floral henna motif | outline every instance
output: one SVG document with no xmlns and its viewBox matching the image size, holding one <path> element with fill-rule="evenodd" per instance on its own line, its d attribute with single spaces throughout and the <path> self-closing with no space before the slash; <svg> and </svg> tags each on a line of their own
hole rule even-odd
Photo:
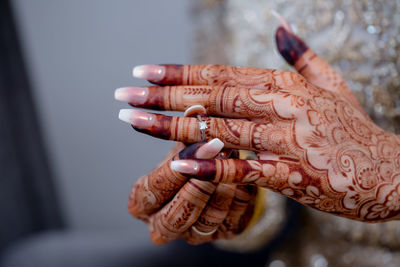
<svg viewBox="0 0 400 267">
<path fill-rule="evenodd" d="M 151 65 L 141 66 L 133 72 L 135 76 L 163 86 L 127 88 L 134 93 L 120 98 L 137 107 L 154 109 L 183 111 L 190 106 L 201 103 L 212 117 L 204 118 L 207 124 L 207 138 L 219 137 L 228 148 L 255 150 L 262 161 L 227 159 L 189 161 L 198 169 L 197 173 L 192 172 L 190 176 L 231 187 L 230 196 L 220 197 L 215 190 L 216 185 L 202 181 L 188 181 L 187 177 L 169 168 L 171 160 L 167 161 L 151 174 L 140 179 L 131 191 L 129 208 L 132 214 L 148 223 L 154 241 L 161 244 L 183 236 L 190 243 L 196 244 L 220 238 L 230 238 L 242 231 L 247 224 L 253 210 L 254 195 L 250 186 L 258 186 L 268 188 L 319 210 L 361 221 L 374 222 L 400 218 L 400 137 L 384 131 L 375 125 L 364 111 L 340 74 L 329 65 L 286 27 L 279 27 L 276 34 L 277 48 L 282 55 L 300 74 L 286 71 L 215 65 Z M 136 130 L 161 138 L 189 143 L 197 142 L 201 139 L 196 118 L 183 118 L 136 112 L 143 119 L 130 121 Z M 199 231 L 210 232 L 218 226 L 218 231 L 208 236 L 200 236 L 189 228 L 193 223 Z M 181 159 L 190 157 L 179 155 Z"/>
<path fill-rule="evenodd" d="M 149 87 L 143 95 L 148 95 L 144 101 L 132 101 L 132 105 L 141 107 L 168 110 L 184 110 L 188 105 L 199 104 L 205 106 L 209 115 L 219 116 L 224 118 L 207 118 L 207 137 L 219 137 L 224 141 L 227 147 L 256 150 L 261 159 L 270 157 L 281 162 L 261 164 L 262 173 L 255 162 L 245 166 L 219 166 L 223 168 L 244 168 L 243 173 L 235 170 L 236 179 L 242 177 L 243 181 L 270 188 L 295 199 L 304 204 L 342 216 L 365 221 L 383 221 L 399 217 L 400 151 L 400 137 L 384 131 L 375 125 L 362 109 L 343 78 L 299 38 L 281 26 L 276 35 L 279 51 L 289 63 L 293 65 L 300 74 L 284 71 L 214 65 L 160 65 L 155 67 L 159 76 L 153 81 L 166 87 Z M 161 138 L 190 142 L 195 142 L 200 139 L 196 119 L 189 120 L 181 118 L 154 115 L 155 124 L 149 128 L 139 130 Z"/>
<path fill-rule="evenodd" d="M 182 110 L 186 103 L 192 101 L 204 105 L 208 113 L 247 119 L 253 122 L 243 120 L 206 118 L 208 136 L 221 138 L 228 147 L 255 150 L 261 155 L 265 152 L 273 153 L 298 164 L 303 172 L 302 189 L 286 187 L 281 193 L 288 195 L 291 189 L 302 190 L 302 197 L 293 197 L 301 202 L 319 209 L 328 210 L 340 215 L 355 219 L 373 221 L 386 220 L 396 215 L 397 210 L 381 214 L 377 218 L 372 218 L 377 208 L 371 209 L 376 204 L 383 205 L 387 196 L 397 185 L 394 178 L 400 170 L 394 166 L 399 162 L 397 151 L 400 147 L 399 137 L 386 132 L 379 128 L 362 112 L 346 98 L 334 92 L 317 87 L 307 82 L 303 76 L 292 72 L 264 70 L 263 84 L 268 86 L 262 89 L 216 86 L 211 85 L 198 87 L 192 86 L 169 86 L 164 92 L 163 96 L 153 98 L 152 90 L 149 90 L 149 99 L 158 99 L 163 106 L 175 110 Z M 150 128 L 141 130 L 158 137 L 188 142 L 195 142 L 199 140 L 199 132 L 196 119 L 182 118 L 155 115 L 155 124 Z M 206 82 L 225 84 L 223 79 L 232 78 L 237 82 L 250 76 L 247 80 L 260 82 L 259 71 L 252 77 L 252 68 L 245 71 L 241 68 L 225 67 L 224 74 Z M 191 66 L 198 73 L 210 78 L 214 76 L 206 73 L 223 67 L 217 66 L 202 66 L 203 70 L 197 70 L 200 66 Z M 264 185 L 276 190 L 276 183 Z M 154 89 L 161 92 L 160 88 Z"/>
<path fill-rule="evenodd" d="M 162 100 L 173 109 L 181 109 L 182 103 L 191 98 L 205 105 L 211 114 L 234 114 L 235 117 L 250 119 L 258 123 L 253 124 L 240 120 L 221 119 L 217 120 L 208 118 L 208 135 L 221 138 L 229 145 L 239 148 L 248 148 L 260 152 L 272 152 L 279 155 L 286 155 L 302 169 L 302 188 L 292 187 L 283 188 L 280 192 L 295 198 L 304 204 L 309 205 L 321 210 L 328 211 L 350 218 L 369 221 L 387 220 L 397 215 L 398 211 L 393 209 L 389 212 L 382 212 L 378 214 L 376 210 L 382 210 L 384 205 L 391 202 L 386 198 L 398 186 L 394 178 L 400 171 L 398 165 L 400 144 L 399 137 L 386 132 L 379 128 L 362 112 L 345 97 L 333 92 L 314 86 L 306 81 L 301 75 L 290 72 L 265 70 L 263 85 L 269 84 L 265 90 L 233 87 L 212 86 L 213 90 L 206 87 L 198 90 L 192 89 L 184 91 L 177 87 L 170 87 L 168 97 Z M 221 80 L 213 79 L 211 83 L 226 84 L 223 80 L 236 74 L 234 67 L 226 67 L 225 75 L 218 76 Z M 273 177 L 264 186 L 277 190 L 277 186 L 273 179 L 282 180 L 287 173 L 281 170 L 278 177 Z M 195 71 L 209 77 L 206 73 L 220 67 L 202 65 L 203 71 Z M 257 74 L 248 80 L 260 80 Z M 245 78 L 235 75 L 235 82 Z M 191 131 L 187 129 L 185 135 L 191 136 Z"/>
<path fill-rule="evenodd" d="M 296 96 L 305 100 L 306 105 L 297 109 L 293 114 L 297 119 L 291 132 L 293 146 L 288 146 L 290 150 L 290 155 L 295 155 L 300 161 L 301 167 L 307 177 L 311 178 L 305 186 L 301 189 L 306 197 L 295 198 L 300 202 L 314 207 L 318 209 L 338 213 L 343 216 L 368 221 L 378 221 L 390 219 L 399 213 L 399 207 L 391 204 L 397 202 L 396 193 L 400 182 L 396 177 L 400 174 L 400 169 L 396 167 L 400 148 L 400 142 L 399 137 L 383 131 L 349 102 L 328 91 L 311 89 L 308 93 L 292 91 Z M 297 186 L 280 190 L 283 194 L 288 195 L 294 189 L 299 190 Z M 307 133 L 298 134 L 299 129 L 303 130 L 307 129 Z M 278 114 L 282 113 L 280 108 L 276 108 Z M 308 123 L 304 123 L 303 118 L 307 118 Z M 271 185 L 272 189 L 277 185 Z M 305 88 L 310 89 L 310 85 Z M 319 185 L 314 184 L 318 181 Z M 284 170 L 282 173 L 287 174 Z"/>
</svg>

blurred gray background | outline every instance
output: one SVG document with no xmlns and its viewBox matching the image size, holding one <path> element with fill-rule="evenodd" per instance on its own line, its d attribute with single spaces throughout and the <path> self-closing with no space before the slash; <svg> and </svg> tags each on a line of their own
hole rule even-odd
<svg viewBox="0 0 400 267">
<path fill-rule="evenodd" d="M 55 175 L 56 187 L 67 226 L 76 231 L 111 233 L 131 233 L 135 240 L 149 241 L 147 228 L 143 223 L 132 218 L 127 212 L 127 202 L 130 189 L 136 179 L 150 171 L 172 146 L 170 142 L 158 140 L 134 132 L 130 126 L 118 120 L 117 116 L 120 108 L 127 108 L 129 105 L 113 100 L 114 88 L 130 85 L 143 85 L 147 83 L 131 78 L 132 66 L 149 63 L 191 63 L 190 43 L 191 39 L 190 0 L 145 0 L 116 0 L 112 1 L 98 0 L 14 0 L 13 6 L 17 19 L 17 24 L 31 81 L 50 160 Z"/>
</svg>

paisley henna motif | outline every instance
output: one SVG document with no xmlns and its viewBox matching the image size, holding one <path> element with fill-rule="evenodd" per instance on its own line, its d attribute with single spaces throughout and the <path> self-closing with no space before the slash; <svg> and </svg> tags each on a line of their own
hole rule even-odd
<svg viewBox="0 0 400 267">
<path fill-rule="evenodd" d="M 274 177 L 278 182 L 270 180 L 257 180 L 257 185 L 261 185 L 291 196 L 304 204 L 326 211 L 354 219 L 369 221 L 387 220 L 397 215 L 398 210 L 385 213 L 371 219 L 371 203 L 378 203 L 379 188 L 384 184 L 395 188 L 394 176 L 400 172 L 395 166 L 398 161 L 395 154 L 400 148 L 400 138 L 384 131 L 378 127 L 346 97 L 333 90 L 325 90 L 306 81 L 304 77 L 298 74 L 284 71 L 258 70 L 252 75 L 253 69 L 244 70 L 240 67 L 202 66 L 191 66 L 191 70 L 196 73 L 196 81 L 209 81 L 209 85 L 196 85 L 149 88 L 148 99 L 153 99 L 153 91 L 159 94 L 164 90 L 163 97 L 158 97 L 161 108 L 167 107 L 173 110 L 183 110 L 188 103 L 204 104 L 209 114 L 226 117 L 245 118 L 254 122 L 237 119 L 206 118 L 208 126 L 207 134 L 209 138 L 218 136 L 228 147 L 253 150 L 261 154 L 266 152 L 291 158 L 298 163 L 302 174 L 301 188 L 279 187 L 287 183 L 289 173 L 279 171 L 279 178 Z M 160 115 L 153 115 L 155 119 L 154 127 L 141 130 L 157 137 L 187 142 L 196 142 L 200 140 L 196 119 L 171 117 Z M 257 88 L 244 88 L 237 85 L 253 84 L 258 83 Z M 220 86 L 233 81 L 238 83 L 235 87 Z M 252 183 L 254 176 L 243 177 Z M 209 73 L 210 71 L 220 73 L 221 77 Z M 147 101 L 137 106 L 146 107 Z M 242 166 L 229 166 L 233 168 L 242 168 Z M 243 78 L 248 76 L 247 83 Z M 260 73 L 264 74 L 262 79 Z"/>
<path fill-rule="evenodd" d="M 384 131 L 375 125 L 362 109 L 343 78 L 299 38 L 281 26 L 276 35 L 278 49 L 288 63 L 292 64 L 300 74 L 286 71 L 215 65 L 168 65 L 148 66 L 148 80 L 161 86 L 130 88 L 134 93 L 128 100 L 132 106 L 151 109 L 183 111 L 191 105 L 202 104 L 213 117 L 204 118 L 207 124 L 207 138 L 219 137 L 230 148 L 254 150 L 259 154 L 260 161 L 229 159 L 189 161 L 199 170 L 191 172 L 190 176 L 220 184 L 216 185 L 205 181 L 188 182 L 187 177 L 168 168 L 171 160 L 167 161 L 146 178 L 142 178 L 132 189 L 130 204 L 131 213 L 148 223 L 153 240 L 160 244 L 182 237 L 191 243 L 196 244 L 220 238 L 231 238 L 244 229 L 251 214 L 254 195 L 247 186 L 254 185 L 271 189 L 308 206 L 337 215 L 368 222 L 376 222 L 400 218 L 400 137 Z M 189 143 L 197 142 L 201 139 L 196 119 L 173 117 L 156 114 L 141 115 L 150 118 L 145 125 L 134 119 L 131 122 L 136 130 L 161 138 Z M 200 236 L 188 228 L 192 223 L 203 232 L 209 232 L 218 225 L 218 231 L 208 237 Z M 220 196 L 215 193 L 224 186 Z"/>
</svg>

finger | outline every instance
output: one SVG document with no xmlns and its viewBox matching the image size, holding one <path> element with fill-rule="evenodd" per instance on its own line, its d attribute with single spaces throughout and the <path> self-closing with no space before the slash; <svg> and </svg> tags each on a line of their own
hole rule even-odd
<svg viewBox="0 0 400 267">
<path fill-rule="evenodd" d="M 151 217 L 149 222 L 151 239 L 157 244 L 165 244 L 180 237 L 182 233 L 186 231 L 198 218 L 203 210 L 215 189 L 215 185 L 211 183 L 191 179 L 182 187 L 172 200 L 159 211 Z"/>
<path fill-rule="evenodd" d="M 164 229 L 159 227 L 153 231 L 152 235 L 154 239 L 158 239 L 165 240 L 161 242 L 168 242 L 179 237 L 183 237 L 185 232 L 190 232 L 190 230 L 185 230 L 193 224 L 193 220 L 198 220 L 198 217 L 205 206 L 207 206 L 207 202 L 206 205 L 202 205 L 198 206 L 198 208 L 194 214 L 192 220 L 186 221 L 186 224 L 181 225 L 180 229 L 173 229 L 173 234 L 169 233 L 169 238 L 160 238 L 164 235 L 160 231 L 160 229 Z M 227 158 L 228 153 L 222 152 L 216 154 L 220 149 L 216 150 L 211 148 L 211 149 L 207 147 L 208 142 L 207 144 L 201 147 L 197 150 L 196 157 L 199 158 L 215 158 L 213 157 L 222 158 Z M 159 213 L 163 213 L 165 209 L 172 209 L 176 206 L 184 205 L 187 199 L 183 197 L 179 197 L 175 203 L 169 203 L 169 206 L 162 209 Z M 210 187 L 215 188 L 215 185 L 205 181 L 201 181 L 195 180 L 194 185 L 199 189 L 202 187 Z M 156 215 L 154 220 L 156 223 L 156 225 L 163 225 L 158 220 Z M 221 149 L 223 147 L 223 143 L 216 139 L 219 143 Z M 189 184 L 193 182 L 193 180 L 189 180 Z M 218 189 L 217 192 L 221 192 L 221 189 Z M 188 115 L 192 112 L 188 111 Z M 181 216 L 185 216 L 185 214 L 181 214 Z M 235 186 L 230 185 L 231 188 Z M 183 217 L 181 221 L 185 220 Z M 195 111 L 196 109 L 191 110 Z M 190 240 L 187 241 L 190 242 Z"/>
<path fill-rule="evenodd" d="M 205 234 L 208 233 L 199 229 L 204 230 L 208 228 L 200 228 L 199 220 L 195 223 L 195 228 L 191 227 L 184 238 L 189 244 L 199 244 L 212 241 L 218 239 L 231 239 L 243 231 L 250 221 L 254 208 L 254 201 L 256 193 L 256 187 L 248 185 L 244 186 L 239 184 L 234 191 L 227 211 L 223 213 L 219 212 L 218 220 L 218 224 L 214 226 L 214 230 L 210 230 L 211 234 Z M 220 216 L 224 214 L 224 217 Z"/>
<path fill-rule="evenodd" d="M 323 59 L 307 46 L 304 41 L 294 34 L 291 30 L 281 25 L 277 30 L 276 35 L 276 41 L 279 52 L 289 64 L 293 65 L 295 69 L 311 83 L 319 87 L 339 94 L 345 97 L 360 109 L 361 107 L 356 98 L 350 89 L 347 83 L 343 77 Z"/>
<path fill-rule="evenodd" d="M 304 175 L 304 172 L 299 163 L 286 161 L 258 160 L 251 160 L 229 159 L 222 160 L 216 159 L 209 160 L 179 160 L 171 162 L 171 169 L 189 175 L 194 178 L 202 180 L 210 181 L 214 183 L 241 184 L 248 184 L 255 185 L 272 189 L 284 189 L 287 187 L 292 187 L 301 182 Z"/>
<path fill-rule="evenodd" d="M 264 98 L 271 97 L 266 95 L 268 91 L 256 89 L 250 90 L 246 88 L 215 86 L 165 86 L 163 87 L 154 86 L 150 87 L 126 87 L 117 89 L 114 96 L 117 100 L 129 102 L 132 106 L 156 110 L 165 110 L 182 111 L 186 110 L 190 107 L 201 105 L 205 110 L 208 115 L 216 115 L 224 117 L 237 118 L 252 118 L 250 119 L 260 118 L 264 119 L 273 116 L 274 112 L 271 105 L 266 105 L 264 100 L 261 104 L 254 100 L 254 95 L 261 96 L 260 93 L 265 94 Z M 291 86 L 285 86 L 287 90 Z M 274 101 L 277 102 L 276 96 Z M 278 88 L 279 86 L 273 87 Z"/>
<path fill-rule="evenodd" d="M 229 212 L 224 220 L 217 233 L 218 238 L 229 239 L 233 238 L 238 234 L 242 232 L 248 224 L 251 218 L 252 214 L 254 210 L 254 200 L 257 192 L 256 187 L 247 185 L 248 186 L 239 185 L 236 190 L 234 198 L 231 206 Z"/>
<path fill-rule="evenodd" d="M 223 223 L 229 212 L 233 200 L 235 196 L 236 189 L 236 185 L 218 184 L 218 185 L 214 193 L 198 219 L 194 225 L 193 224 L 194 228 L 190 228 L 188 235 L 185 239 L 192 244 L 197 244 L 207 242 L 213 240 L 213 234 L 218 230 L 219 226 Z"/>
<path fill-rule="evenodd" d="M 218 138 L 229 148 L 242 149 L 258 151 L 267 151 L 282 155 L 294 151 L 291 139 L 290 129 L 291 125 L 288 120 L 282 120 L 267 124 L 260 124 L 253 122 L 241 120 L 212 118 L 207 117 L 203 119 L 207 126 L 205 132 L 207 138 Z M 128 110 L 120 110 L 120 119 L 133 125 L 134 129 L 140 132 L 163 139 L 172 140 L 188 143 L 194 143 L 202 140 L 201 133 L 199 127 L 199 120 L 195 118 L 187 118 L 167 116 L 159 114 L 152 114 L 137 110 Z"/>
<path fill-rule="evenodd" d="M 133 72 L 133 76 L 137 78 L 145 79 L 153 83 L 163 85 L 208 85 L 212 86 L 239 87 L 251 88 L 270 89 L 275 77 L 288 72 L 269 69 L 254 68 L 218 65 L 142 65 L 134 68 Z"/>
<path fill-rule="evenodd" d="M 255 185 L 269 189 L 293 199 L 305 205 L 321 210 L 330 212 L 333 210 L 338 210 L 343 209 L 343 201 L 337 191 L 333 191 L 325 187 L 326 183 L 329 183 L 326 170 L 320 170 L 312 168 L 303 168 L 304 163 L 288 161 L 258 160 L 250 160 L 228 159 L 222 160 L 214 159 L 212 160 L 187 160 L 173 161 L 171 164 L 171 169 L 190 175 L 190 177 L 215 183 L 240 184 L 244 184 Z"/>
<path fill-rule="evenodd" d="M 212 153 L 217 153 L 219 152 L 215 150 L 220 150 L 218 146 L 219 145 L 222 149 L 223 145 L 223 144 L 219 139 L 215 139 L 211 141 L 213 142 L 217 142 L 219 144 L 207 143 L 205 145 L 201 146 L 197 152 L 198 155 L 195 155 L 195 158 L 203 159 L 212 158 L 214 154 Z M 159 167 L 162 165 L 185 148 L 186 148 L 185 144 L 184 144 L 180 142 L 176 142 L 175 146 L 174 146 L 159 164 L 157 167 Z M 198 115 L 206 115 L 206 110 L 203 106 L 199 105 L 194 105 L 185 110 L 184 116 L 187 117 L 195 117 Z M 210 152 L 212 156 L 208 157 L 204 156 L 201 155 L 205 153 L 203 152 L 198 152 L 200 151 L 205 151 Z"/>
<path fill-rule="evenodd" d="M 187 180 L 188 178 L 170 169 L 170 164 L 172 159 L 170 159 L 149 174 L 139 179 L 131 190 L 128 207 L 129 210 L 132 215 L 140 219 L 147 221 L 150 215 L 159 210 L 161 206 L 173 196 L 183 185 Z M 174 159 L 201 158 L 211 158 L 218 154 L 224 145 L 219 139 L 213 139 L 205 144 L 203 143 L 198 143 L 188 147 L 181 151 Z"/>
</svg>

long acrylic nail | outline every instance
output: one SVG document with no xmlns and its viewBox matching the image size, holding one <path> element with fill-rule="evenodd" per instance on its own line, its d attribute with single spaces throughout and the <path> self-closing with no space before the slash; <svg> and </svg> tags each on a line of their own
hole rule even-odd
<svg viewBox="0 0 400 267">
<path fill-rule="evenodd" d="M 199 168 L 197 162 L 192 160 L 177 160 L 171 162 L 170 167 L 172 170 L 186 174 L 195 174 L 198 172 Z"/>
<path fill-rule="evenodd" d="M 119 113 L 119 119 L 123 121 L 131 124 L 135 127 L 141 129 L 147 129 L 153 125 L 155 120 L 155 116 L 152 114 L 144 112 L 139 110 L 125 109 L 121 109 Z"/>
<path fill-rule="evenodd" d="M 271 14 L 280 21 L 281 25 L 289 32 L 293 34 L 293 30 L 287 20 L 281 15 L 276 11 L 275 10 L 271 10 Z"/>
<path fill-rule="evenodd" d="M 215 157 L 221 150 L 224 146 L 224 144 L 220 139 L 216 138 L 213 139 L 202 146 L 198 149 L 195 155 L 196 158 L 201 159 L 210 159 Z"/>
<path fill-rule="evenodd" d="M 133 76 L 137 78 L 144 79 L 154 82 L 160 81 L 164 78 L 165 74 L 165 68 L 164 66 L 156 65 L 140 65 L 133 68 Z"/>
<path fill-rule="evenodd" d="M 115 90 L 114 96 L 116 100 L 127 102 L 128 102 L 134 105 L 137 104 L 142 104 L 147 100 L 148 92 L 148 88 L 146 87 L 123 87 Z"/>
</svg>

